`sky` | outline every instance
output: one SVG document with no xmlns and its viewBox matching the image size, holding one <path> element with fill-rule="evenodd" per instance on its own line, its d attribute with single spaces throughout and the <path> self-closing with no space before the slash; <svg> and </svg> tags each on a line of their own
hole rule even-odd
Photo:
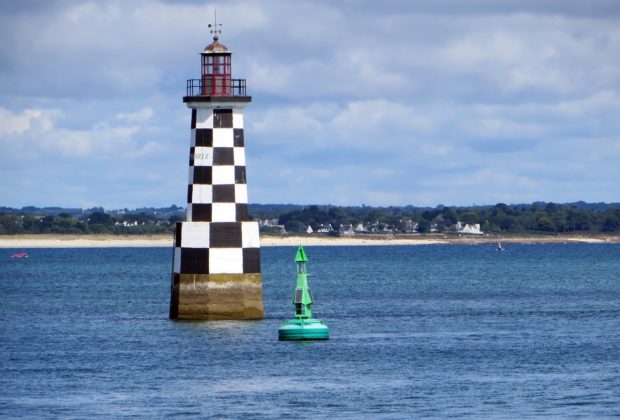
<svg viewBox="0 0 620 420">
<path fill-rule="evenodd" d="M 339 0 L 236 0 L 216 1 L 113 0 L 0 0 L 0 206 L 52 206 L 113 209 L 186 205 L 191 112 L 182 102 L 186 80 L 200 77 L 200 51 L 213 40 L 208 27 L 217 11 L 217 23 L 222 23 L 220 39 L 233 53 L 233 77 L 245 79 L 253 102 L 244 111 L 249 203 L 291 203 L 295 204 L 457 206 L 531 202 L 620 201 L 620 2 L 615 0 Z"/>
</svg>

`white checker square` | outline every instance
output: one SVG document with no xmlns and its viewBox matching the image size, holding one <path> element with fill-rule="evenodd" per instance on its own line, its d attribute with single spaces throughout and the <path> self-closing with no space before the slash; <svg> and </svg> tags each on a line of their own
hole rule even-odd
<svg viewBox="0 0 620 420">
<path fill-rule="evenodd" d="M 173 273 L 180 273 L 181 255 L 181 248 L 179 247 L 175 247 L 174 251 L 173 264 Z"/>
<path fill-rule="evenodd" d="M 240 248 L 210 248 L 209 253 L 209 273 L 214 274 L 222 273 L 223 274 L 238 274 L 243 273 L 243 250 Z"/>
<path fill-rule="evenodd" d="M 236 203 L 212 203 L 212 222 L 234 222 L 236 219 Z"/>
<path fill-rule="evenodd" d="M 234 147 L 234 164 L 237 166 L 244 166 L 246 165 L 245 156 L 245 152 L 244 147 Z"/>
<path fill-rule="evenodd" d="M 248 202 L 247 184 L 235 184 L 235 202 L 241 204 L 247 204 Z"/>
<path fill-rule="evenodd" d="M 213 128 L 213 147 L 233 147 L 234 145 L 233 130 L 229 128 Z"/>
<path fill-rule="evenodd" d="M 259 237 L 259 228 L 257 222 L 242 222 L 242 248 L 257 248 L 260 246 Z"/>
<path fill-rule="evenodd" d="M 194 166 L 211 166 L 213 163 L 213 151 L 211 147 L 194 147 Z"/>
<path fill-rule="evenodd" d="M 212 202 L 212 186 L 203 184 L 193 184 L 192 187 L 192 203 L 208 204 Z"/>
<path fill-rule="evenodd" d="M 210 230 L 210 223 L 206 222 L 188 222 L 182 223 L 181 236 L 181 248 L 209 248 Z"/>
<path fill-rule="evenodd" d="M 228 165 L 223 166 L 212 166 L 212 185 L 230 185 L 235 183 L 235 170 L 234 166 Z"/>
<path fill-rule="evenodd" d="M 233 128 L 243 129 L 244 128 L 243 123 L 243 113 L 238 110 L 233 110 Z"/>
<path fill-rule="evenodd" d="M 196 119 L 196 128 L 213 128 L 213 110 L 210 108 L 197 108 Z"/>
</svg>

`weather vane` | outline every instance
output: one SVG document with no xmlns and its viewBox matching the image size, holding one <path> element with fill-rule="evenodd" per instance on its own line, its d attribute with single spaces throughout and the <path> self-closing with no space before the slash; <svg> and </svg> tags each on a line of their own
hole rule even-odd
<svg viewBox="0 0 620 420">
<path fill-rule="evenodd" d="M 221 34 L 221 29 L 222 23 L 218 24 L 217 21 L 217 11 L 215 8 L 214 19 L 214 24 L 207 24 L 210 29 L 210 33 L 215 35 L 214 36 L 214 40 L 218 40 L 218 34 Z"/>
</svg>

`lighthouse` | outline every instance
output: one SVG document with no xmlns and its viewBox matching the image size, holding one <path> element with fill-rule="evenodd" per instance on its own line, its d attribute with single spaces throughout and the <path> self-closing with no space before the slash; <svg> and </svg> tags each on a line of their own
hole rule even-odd
<svg viewBox="0 0 620 420">
<path fill-rule="evenodd" d="M 182 320 L 199 319 L 212 320 L 235 319 L 260 319 L 264 318 L 258 223 L 249 220 L 243 110 L 252 100 L 247 96 L 245 79 L 232 79 L 232 52 L 220 42 L 216 24 L 213 40 L 201 53 L 201 78 L 187 80 L 187 89 L 183 101 L 191 111 L 191 131 L 189 153 L 189 177 L 187 191 L 187 210 L 186 221 L 177 223 L 174 242 L 173 268 L 171 289 L 170 318 Z"/>
</svg>

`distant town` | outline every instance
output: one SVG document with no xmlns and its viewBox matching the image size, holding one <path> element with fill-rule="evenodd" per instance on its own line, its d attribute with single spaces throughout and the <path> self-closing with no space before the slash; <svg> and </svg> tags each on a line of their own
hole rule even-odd
<svg viewBox="0 0 620 420">
<path fill-rule="evenodd" d="M 483 235 L 509 233 L 620 233 L 620 203 L 593 203 L 579 202 L 562 204 L 542 202 L 528 204 L 508 204 L 500 203 L 494 205 L 461 207 L 440 205 L 435 207 L 393 206 L 387 207 L 275 204 L 249 204 L 250 219 L 258 221 L 262 234 L 282 235 L 293 234 L 343 236 L 366 235 L 423 234 L 441 233 L 460 235 Z M 185 220 L 185 208 L 174 205 L 164 208 L 148 208 L 107 210 L 101 207 L 87 209 L 52 207 L 24 207 L 20 208 L 0 207 L 0 234 L 8 235 L 23 234 L 114 234 L 123 235 L 172 233 L 176 222 Z"/>
</svg>

